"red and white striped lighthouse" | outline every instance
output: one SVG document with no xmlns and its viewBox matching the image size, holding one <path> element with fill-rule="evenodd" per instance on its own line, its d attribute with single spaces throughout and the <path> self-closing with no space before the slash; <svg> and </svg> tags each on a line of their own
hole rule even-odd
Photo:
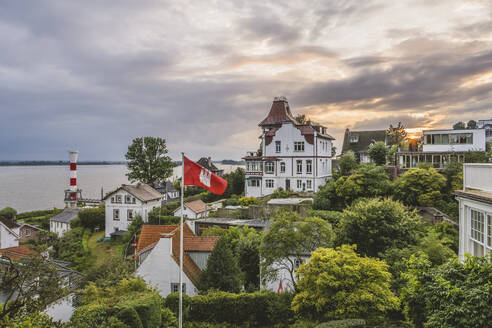
<svg viewBox="0 0 492 328">
<path fill-rule="evenodd" d="M 69 188 L 65 190 L 65 198 L 64 200 L 67 207 L 73 207 L 77 206 L 77 204 L 81 199 L 81 191 L 77 185 L 77 163 L 79 151 L 68 151 L 69 153 L 70 166 L 69 183 Z"/>
<path fill-rule="evenodd" d="M 70 179 L 69 188 L 71 192 L 70 195 L 70 199 L 74 201 L 77 201 L 77 162 L 79 151 L 69 151 L 70 167 Z"/>
</svg>

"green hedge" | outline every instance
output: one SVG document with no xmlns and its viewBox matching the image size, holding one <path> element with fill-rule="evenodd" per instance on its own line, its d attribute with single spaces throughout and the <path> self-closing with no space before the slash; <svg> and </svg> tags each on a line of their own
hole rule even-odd
<svg viewBox="0 0 492 328">
<path fill-rule="evenodd" d="M 195 322 L 222 323 L 232 324 L 237 326 L 246 325 L 253 327 L 279 325 L 291 323 L 294 319 L 294 314 L 290 307 L 293 295 L 286 293 L 279 294 L 265 291 L 263 292 L 234 294 L 223 292 L 211 292 L 205 295 L 183 298 L 183 312 L 185 320 Z M 169 295 L 165 300 L 164 305 L 177 313 L 179 296 L 177 293 Z"/>
<path fill-rule="evenodd" d="M 156 216 L 149 216 L 149 221 L 148 223 L 152 225 L 159 225 L 157 224 L 164 225 L 172 225 L 179 224 L 180 222 L 180 217 L 176 216 L 165 216 L 163 215 L 159 217 L 158 215 Z M 159 219 L 160 217 L 160 221 Z"/>
<path fill-rule="evenodd" d="M 39 210 L 27 212 L 23 212 L 16 215 L 16 218 L 19 219 L 24 219 L 28 218 L 39 217 L 48 215 L 52 214 L 56 214 L 60 212 L 62 210 L 54 208 L 56 209 L 46 210 Z"/>
<path fill-rule="evenodd" d="M 344 320 L 334 320 L 319 324 L 321 325 L 316 326 L 316 328 L 358 328 L 365 327 L 366 323 L 365 320 L 361 319 L 346 319 Z"/>
</svg>

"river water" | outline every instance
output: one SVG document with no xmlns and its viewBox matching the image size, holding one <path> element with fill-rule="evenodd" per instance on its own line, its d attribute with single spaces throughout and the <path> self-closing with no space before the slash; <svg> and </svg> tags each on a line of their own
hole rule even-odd
<svg viewBox="0 0 492 328">
<path fill-rule="evenodd" d="M 63 166 L 0 166 L 0 209 L 9 206 L 20 212 L 43 209 L 49 209 L 55 207 L 60 208 L 64 208 L 64 190 L 68 188 L 69 176 L 69 168 L 67 164 Z M 127 171 L 126 165 L 79 165 L 77 182 L 84 198 L 101 198 L 101 187 L 104 193 L 115 189 L 122 184 L 129 183 L 125 175 Z M 227 173 L 237 168 L 237 165 L 226 165 L 216 164 L 216 166 L 222 169 Z M 174 168 L 172 180 L 176 179 L 181 176 L 181 166 Z"/>
</svg>

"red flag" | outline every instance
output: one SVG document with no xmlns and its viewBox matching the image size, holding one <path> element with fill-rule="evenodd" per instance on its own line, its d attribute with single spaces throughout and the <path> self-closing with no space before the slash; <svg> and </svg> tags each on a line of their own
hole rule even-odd
<svg viewBox="0 0 492 328">
<path fill-rule="evenodd" d="M 208 190 L 212 193 L 222 195 L 226 189 L 227 185 L 226 180 L 218 176 L 202 166 L 190 160 L 186 157 L 184 157 L 184 185 L 198 186 Z"/>
<path fill-rule="evenodd" d="M 278 288 L 277 293 L 282 293 L 283 291 L 283 289 L 282 280 L 280 280 Z"/>
</svg>

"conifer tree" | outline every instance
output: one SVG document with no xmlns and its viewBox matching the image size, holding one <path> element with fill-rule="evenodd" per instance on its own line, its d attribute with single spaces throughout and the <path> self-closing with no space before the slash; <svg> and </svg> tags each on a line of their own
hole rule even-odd
<svg viewBox="0 0 492 328">
<path fill-rule="evenodd" d="M 240 290 L 242 283 L 242 274 L 238 264 L 237 260 L 234 256 L 231 248 L 228 244 L 226 238 L 221 238 L 216 245 L 209 257 L 207 265 L 200 278 L 200 289 L 204 291 L 209 290 L 218 290 L 227 292 L 238 293 Z"/>
</svg>

